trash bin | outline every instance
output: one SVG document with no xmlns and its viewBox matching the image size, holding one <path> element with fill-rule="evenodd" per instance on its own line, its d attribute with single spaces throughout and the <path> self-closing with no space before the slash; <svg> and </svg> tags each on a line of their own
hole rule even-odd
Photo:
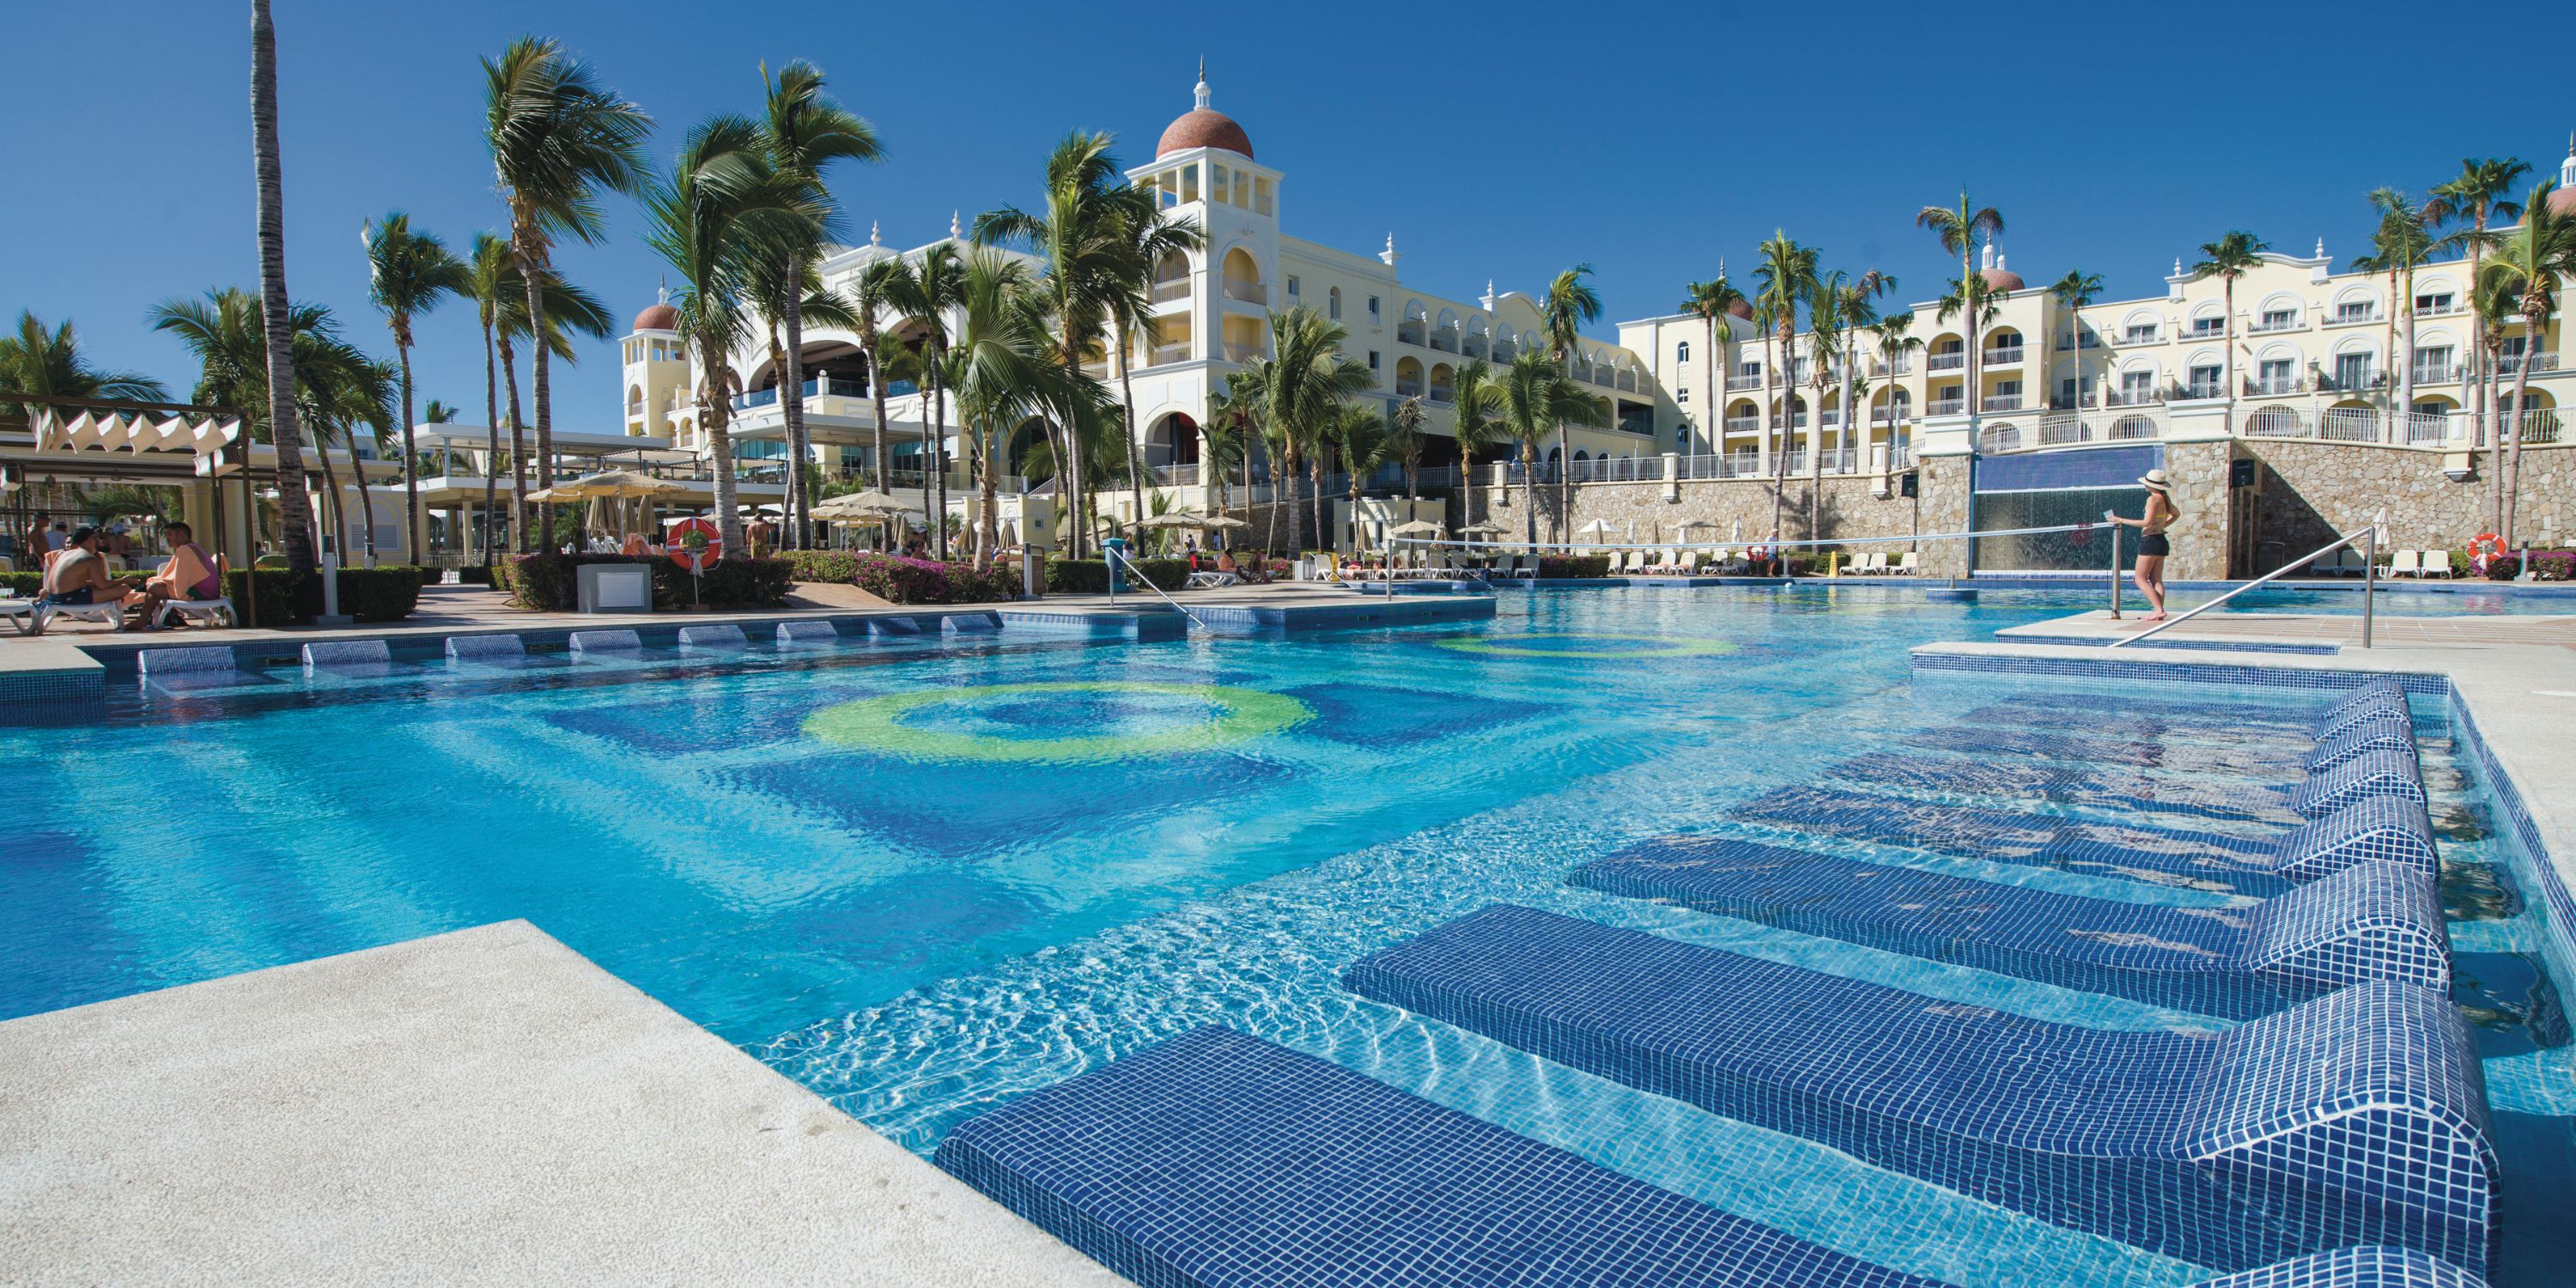
<svg viewBox="0 0 2576 1288">
<path fill-rule="evenodd" d="M 652 590 L 650 568 L 641 564 L 584 564 L 577 568 L 577 609 L 583 613 L 643 613 L 652 611 Z"/>
</svg>

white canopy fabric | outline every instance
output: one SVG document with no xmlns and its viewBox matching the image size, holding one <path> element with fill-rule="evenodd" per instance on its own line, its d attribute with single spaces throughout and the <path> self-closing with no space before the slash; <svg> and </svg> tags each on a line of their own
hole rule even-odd
<svg viewBox="0 0 2576 1288">
<path fill-rule="evenodd" d="M 1577 530 L 1577 535 L 1597 537 L 1609 534 L 1615 530 L 1613 525 L 1603 519 L 1597 519 Z"/>
<path fill-rule="evenodd" d="M 1412 520 L 1388 529 L 1389 536 L 1435 536 L 1441 534 L 1444 530 L 1441 524 L 1425 520 Z"/>
<path fill-rule="evenodd" d="M 206 455 L 240 439 L 243 429 L 237 417 L 157 417 L 142 413 L 94 415 L 83 411 L 66 418 L 58 410 L 38 405 L 30 422 L 36 448 L 41 451 L 190 451 Z"/>
</svg>

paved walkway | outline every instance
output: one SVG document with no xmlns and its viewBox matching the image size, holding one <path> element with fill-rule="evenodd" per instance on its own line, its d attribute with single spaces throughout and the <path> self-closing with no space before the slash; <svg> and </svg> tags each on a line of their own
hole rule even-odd
<svg viewBox="0 0 2576 1288">
<path fill-rule="evenodd" d="M 2576 616 L 2505 615 L 2491 614 L 2439 617 L 2377 616 L 2372 629 L 2374 644 L 2549 645 L 2576 648 Z M 2362 627 L 2357 612 L 2326 614 L 2275 614 L 2236 612 L 2222 609 L 2195 617 L 2157 637 L 2158 641 L 2169 639 L 2255 643 L 2329 643 L 2359 645 Z M 2061 638 L 2110 639 L 2141 633 L 2153 626 L 2132 613 L 2117 622 L 2096 611 L 2000 631 L 1998 639 L 2032 636 Z"/>
</svg>

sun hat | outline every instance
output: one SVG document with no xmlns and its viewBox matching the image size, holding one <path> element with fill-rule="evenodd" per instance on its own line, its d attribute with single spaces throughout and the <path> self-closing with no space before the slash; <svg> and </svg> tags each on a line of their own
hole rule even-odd
<svg viewBox="0 0 2576 1288">
<path fill-rule="evenodd" d="M 2139 485 L 2158 492 L 2169 492 L 2169 481 L 2165 471 L 2159 468 L 2151 470 L 2137 480 Z"/>
</svg>

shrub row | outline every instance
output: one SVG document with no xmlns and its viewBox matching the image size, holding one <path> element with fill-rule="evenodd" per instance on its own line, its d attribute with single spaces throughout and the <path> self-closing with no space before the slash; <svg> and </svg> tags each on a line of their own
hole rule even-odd
<svg viewBox="0 0 2576 1288">
<path fill-rule="evenodd" d="M 1045 589 L 1051 593 L 1105 593 L 1108 589 L 1108 567 L 1105 560 L 1048 559 L 1046 566 Z M 1131 570 L 1162 591 L 1170 592 L 1185 588 L 1191 570 L 1186 559 L 1162 558 L 1143 558 L 1131 560 Z"/>
<path fill-rule="evenodd" d="M 1571 556 L 1541 554 L 1539 561 L 1539 577 L 1544 578 L 1596 578 L 1608 575 L 1610 556 L 1606 554 Z"/>
<path fill-rule="evenodd" d="M 787 559 L 725 559 L 709 567 L 696 580 L 675 561 L 662 556 L 580 555 L 542 553 L 506 559 L 495 569 L 495 584 L 510 592 L 520 606 L 539 611 L 571 611 L 578 606 L 578 567 L 590 564 L 634 564 L 649 567 L 656 611 L 673 611 L 697 602 L 716 608 L 782 607 L 795 576 Z"/>
<path fill-rule="evenodd" d="M 274 627 L 310 624 L 324 608 L 320 574 L 263 568 L 258 570 L 232 570 L 226 574 L 225 593 L 244 614 L 246 625 Z M 425 573 L 434 576 L 436 571 L 410 566 L 342 569 L 339 574 L 339 609 L 359 622 L 377 623 L 403 620 L 414 611 Z M 30 598 L 42 592 L 42 574 L 34 572 L 0 573 L 0 585 Z"/>
<path fill-rule="evenodd" d="M 961 604 L 1005 601 L 1017 598 L 1019 583 L 1017 571 L 1002 563 L 980 574 L 969 563 L 949 563 L 862 551 L 801 551 L 784 553 L 781 557 L 793 567 L 796 581 L 853 585 L 896 604 Z"/>
</svg>

